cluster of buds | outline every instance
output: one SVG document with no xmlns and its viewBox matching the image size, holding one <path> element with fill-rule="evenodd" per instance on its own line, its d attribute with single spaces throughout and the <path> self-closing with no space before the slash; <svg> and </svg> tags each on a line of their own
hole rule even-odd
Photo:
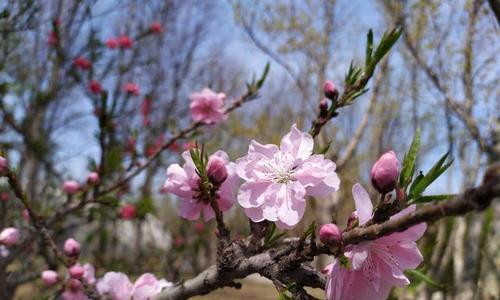
<svg viewBox="0 0 500 300">
<path fill-rule="evenodd" d="M 323 91 L 326 98 L 322 99 L 319 104 L 319 115 L 322 119 L 323 118 L 327 117 L 329 108 L 329 106 L 328 102 L 330 101 L 334 102 L 336 101 L 338 96 L 338 92 L 335 85 L 331 80 L 327 80 L 324 84 Z"/>
</svg>

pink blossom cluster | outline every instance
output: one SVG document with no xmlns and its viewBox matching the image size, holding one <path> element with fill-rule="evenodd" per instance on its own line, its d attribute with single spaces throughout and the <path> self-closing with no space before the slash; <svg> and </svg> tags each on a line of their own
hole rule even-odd
<svg viewBox="0 0 500 300">
<path fill-rule="evenodd" d="M 335 164 L 320 154 L 313 154 L 314 139 L 307 133 L 302 132 L 293 124 L 289 133 L 284 136 L 279 147 L 271 144 L 264 145 L 252 140 L 247 155 L 237 160 L 236 164 L 229 161 L 227 154 L 221 151 L 217 152 L 209 158 L 207 170 L 213 177 L 213 181 L 220 181 L 222 185 L 218 193 L 218 203 L 221 211 L 227 211 L 235 201 L 235 193 L 238 188 L 237 201 L 244 209 L 247 216 L 256 223 L 265 220 L 275 222 L 279 228 L 290 228 L 296 225 L 304 216 L 307 196 L 326 196 L 338 190 L 340 181 L 335 171 Z M 199 188 L 200 179 L 190 155 L 188 151 L 182 153 L 186 162 L 183 167 L 176 164 L 170 166 L 167 171 L 167 180 L 163 189 L 181 197 L 179 216 L 191 220 L 199 219 L 202 210 L 206 221 L 210 220 L 214 215 L 210 205 L 197 197 Z M 241 178 L 245 181 L 239 188 Z"/>
<path fill-rule="evenodd" d="M 328 300 L 358 300 L 365 299 L 382 300 L 387 298 L 392 287 L 409 285 L 409 281 L 403 272 L 409 269 L 414 269 L 422 262 L 423 258 L 417 246 L 416 242 L 424 233 L 426 229 L 426 223 L 421 223 L 401 232 L 391 234 L 372 241 L 365 241 L 358 244 L 346 246 L 344 255 L 350 263 L 346 264 L 339 259 L 335 259 L 333 263 L 324 268 L 328 276 L 326 291 Z M 382 156 L 373 166 L 371 174 L 374 185 L 383 195 L 394 188 L 399 174 L 399 163 L 394 152 L 390 151 Z M 356 210 L 348 222 L 348 228 L 356 221 L 360 227 L 366 224 L 373 218 L 373 206 L 368 193 L 358 182 L 353 186 L 352 191 Z M 338 232 L 323 226 L 319 237 L 323 237 L 323 241 L 326 245 L 334 238 L 338 241 L 341 237 Z M 396 219 L 413 212 L 416 205 L 410 205 L 405 209 L 389 218 Z"/>
</svg>

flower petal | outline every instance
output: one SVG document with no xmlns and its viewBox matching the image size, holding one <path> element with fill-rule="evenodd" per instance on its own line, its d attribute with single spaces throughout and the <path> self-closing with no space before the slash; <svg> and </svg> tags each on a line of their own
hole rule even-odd
<svg viewBox="0 0 500 300">
<path fill-rule="evenodd" d="M 359 220 L 359 225 L 363 225 L 369 221 L 372 217 L 373 207 L 369 195 L 363 187 L 357 182 L 352 188 L 352 192 L 355 203 L 355 207 L 358 214 Z"/>
<path fill-rule="evenodd" d="M 280 150 L 284 152 L 288 152 L 296 159 L 306 160 L 312 153 L 314 144 L 313 137 L 306 132 L 302 132 L 296 128 L 296 124 L 293 124 L 289 133 L 284 136 L 281 141 L 280 146 Z"/>
</svg>

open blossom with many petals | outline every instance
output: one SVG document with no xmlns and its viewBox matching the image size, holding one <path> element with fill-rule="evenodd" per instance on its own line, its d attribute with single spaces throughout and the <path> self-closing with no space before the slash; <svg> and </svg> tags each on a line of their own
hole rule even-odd
<svg viewBox="0 0 500 300">
<path fill-rule="evenodd" d="M 238 175 L 246 181 L 241 187 L 238 194 L 238 202 L 245 210 L 246 215 L 256 223 L 265 220 L 274 221 L 279 228 L 291 228 L 301 220 L 304 214 L 307 196 L 326 196 L 338 190 L 340 181 L 335 171 L 336 166 L 332 161 L 325 159 L 322 154 L 313 155 L 313 138 L 308 133 L 302 132 L 294 124 L 291 128 L 290 132 L 283 137 L 279 147 L 271 144 L 263 145 L 255 141 L 251 142 L 247 156 L 236 160 Z"/>
<path fill-rule="evenodd" d="M 190 96 L 190 108 L 192 117 L 194 121 L 198 122 L 202 122 L 208 124 L 212 124 L 219 123 L 227 117 L 224 113 L 224 103 L 226 96 L 224 93 L 216 93 L 209 88 L 205 88 L 200 92 L 192 93 Z"/>
<path fill-rule="evenodd" d="M 337 259 L 327 267 L 329 275 L 327 282 L 326 289 L 328 300 L 361 300 L 366 299 L 381 300 L 386 299 L 393 286 L 404 286 L 410 284 L 408 279 L 402 271 L 409 269 L 414 269 L 422 262 L 423 258 L 417 247 L 416 242 L 426 230 L 426 223 L 421 223 L 401 232 L 394 233 L 371 241 L 366 241 L 346 247 L 346 256 L 350 261 L 352 267 L 349 269 L 341 265 Z M 372 218 L 373 206 L 368 194 L 359 184 L 355 184 L 352 189 L 360 225 L 364 225 Z M 415 211 L 415 205 L 412 205 L 394 215 L 389 219 L 396 219 Z"/>
<path fill-rule="evenodd" d="M 180 216 L 189 220 L 194 220 L 199 219 L 202 212 L 206 222 L 214 217 L 214 212 L 209 203 L 205 203 L 204 199 L 199 199 L 198 194 L 200 179 L 196 172 L 196 168 L 190 155 L 189 151 L 184 151 L 182 155 L 185 161 L 183 167 L 177 164 L 170 165 L 167 171 L 167 179 L 164 186 L 165 190 L 176 195 L 181 198 L 179 212 Z M 224 212 L 231 208 L 235 201 L 235 195 L 239 180 L 235 170 L 235 164 L 229 161 L 228 155 L 222 151 L 218 151 L 209 157 L 210 161 L 213 157 L 217 157 L 226 163 L 227 176 L 225 180 L 221 185 L 217 193 L 217 201 L 219 209 Z"/>
</svg>

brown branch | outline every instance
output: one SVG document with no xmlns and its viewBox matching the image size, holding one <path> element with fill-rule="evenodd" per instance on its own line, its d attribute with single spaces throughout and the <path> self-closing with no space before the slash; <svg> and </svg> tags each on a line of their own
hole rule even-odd
<svg viewBox="0 0 500 300">
<path fill-rule="evenodd" d="M 314 239 L 306 243 L 301 239 L 294 239 L 282 250 L 273 249 L 249 257 L 245 256 L 245 247 L 240 243 L 234 242 L 229 245 L 231 251 L 225 251 L 227 261 L 232 261 L 232 267 L 219 272 L 216 266 L 212 266 L 196 276 L 162 292 L 156 299 L 170 300 L 175 299 L 187 299 L 192 296 L 206 294 L 217 289 L 234 284 L 234 280 L 243 278 L 253 273 L 257 273 L 275 282 L 295 282 L 301 287 L 306 286 L 324 288 L 325 282 L 325 276 L 304 264 L 319 255 L 335 253 L 337 249 L 330 249 L 325 246 L 316 246 Z M 489 206 L 494 198 L 500 197 L 500 163 L 489 168 L 486 173 L 483 182 L 479 187 L 466 190 L 463 194 L 458 195 L 454 199 L 436 204 L 427 204 L 410 214 L 397 219 L 389 220 L 380 224 L 375 224 L 365 227 L 359 227 L 343 233 L 343 244 L 347 245 L 375 239 L 392 233 L 404 231 L 410 227 L 423 222 L 430 222 L 444 217 L 462 215 L 472 211 L 480 211 Z M 298 244 L 302 244 L 302 250 L 298 250 Z"/>
</svg>

